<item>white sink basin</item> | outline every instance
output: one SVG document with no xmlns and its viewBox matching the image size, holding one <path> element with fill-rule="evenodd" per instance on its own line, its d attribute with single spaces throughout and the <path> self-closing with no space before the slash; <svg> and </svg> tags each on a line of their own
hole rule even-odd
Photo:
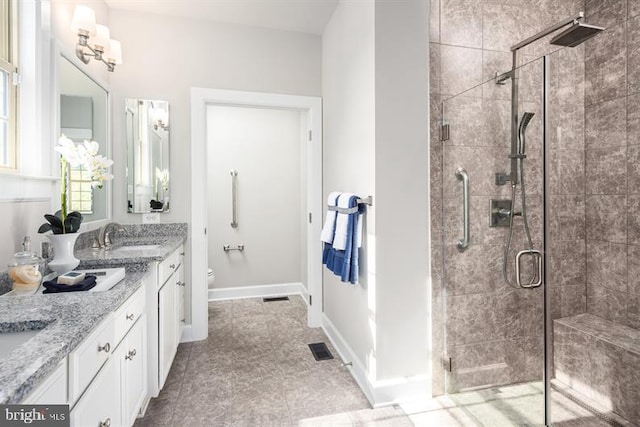
<svg viewBox="0 0 640 427">
<path fill-rule="evenodd" d="M 38 333 L 42 329 L 36 329 L 34 330 L 29 330 L 17 332 L 10 332 L 0 333 L 0 358 L 3 358 L 11 353 L 15 349 L 21 345 L 26 342 Z"/>
<path fill-rule="evenodd" d="M 128 245 L 119 247 L 115 249 L 111 249 L 112 252 L 129 251 L 143 251 L 154 250 L 158 249 L 162 245 L 156 244 L 143 244 L 139 245 Z"/>
</svg>

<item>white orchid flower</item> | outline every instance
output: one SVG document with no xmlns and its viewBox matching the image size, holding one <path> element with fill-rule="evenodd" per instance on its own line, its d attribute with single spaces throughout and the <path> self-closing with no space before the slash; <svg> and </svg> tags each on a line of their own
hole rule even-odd
<svg viewBox="0 0 640 427">
<path fill-rule="evenodd" d="M 169 173 L 168 169 L 166 169 L 160 170 L 160 169 L 156 167 L 156 179 L 160 181 L 162 185 L 162 187 L 164 191 L 168 191 L 169 179 Z"/>
<path fill-rule="evenodd" d="M 75 143 L 70 139 L 63 134 L 58 140 L 58 144 L 55 148 L 56 152 L 60 153 L 64 160 L 66 160 L 72 167 L 76 167 L 81 166 L 84 162 L 83 153 L 79 152 Z"/>
<path fill-rule="evenodd" d="M 90 174 L 92 181 L 92 186 L 102 188 L 104 181 L 113 179 L 113 175 L 107 173 L 107 169 L 113 165 L 114 161 L 98 154 L 99 150 L 99 142 L 93 141 L 85 140 L 83 144 L 77 144 L 63 134 L 59 139 L 58 144 L 54 149 L 61 154 L 63 159 L 73 167 L 82 167 Z"/>
<path fill-rule="evenodd" d="M 88 154 L 92 156 L 96 156 L 98 153 L 99 149 L 99 145 L 100 144 L 95 141 L 91 141 L 85 140 L 84 142 L 84 146 Z"/>
</svg>

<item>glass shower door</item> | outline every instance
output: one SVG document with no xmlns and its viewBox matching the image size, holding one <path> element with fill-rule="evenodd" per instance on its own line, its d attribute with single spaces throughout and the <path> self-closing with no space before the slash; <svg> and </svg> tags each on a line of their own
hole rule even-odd
<svg viewBox="0 0 640 427">
<path fill-rule="evenodd" d="M 518 93 L 517 113 L 519 124 L 524 113 L 533 113 L 525 130 L 526 144 L 518 158 L 512 155 L 511 124 L 513 115 L 510 79 L 503 85 L 496 84 L 495 79 L 444 100 L 442 104 L 443 163 L 442 167 L 443 245 L 443 316 L 445 383 L 446 393 L 478 426 L 544 425 L 544 286 L 526 288 L 518 285 L 516 278 L 516 255 L 523 250 L 542 250 L 543 238 L 543 60 L 538 58 L 517 69 Z M 538 272 L 533 256 L 528 252 L 520 257 L 519 275 L 524 286 L 531 285 Z M 512 159 L 518 167 L 516 188 L 513 196 L 510 182 Z M 505 259 L 505 246 L 510 233 L 511 238 Z M 522 201 L 523 186 L 525 195 L 524 207 Z M 531 239 L 530 245 L 525 219 Z"/>
</svg>

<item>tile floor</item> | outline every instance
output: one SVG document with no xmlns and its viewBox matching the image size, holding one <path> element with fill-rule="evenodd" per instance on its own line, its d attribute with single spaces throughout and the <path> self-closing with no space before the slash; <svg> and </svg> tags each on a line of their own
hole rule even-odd
<svg viewBox="0 0 640 427">
<path fill-rule="evenodd" d="M 340 366 L 341 360 L 321 328 L 310 329 L 306 325 L 306 306 L 303 300 L 295 296 L 289 301 L 263 303 L 260 298 L 209 303 L 209 337 L 206 341 L 181 344 L 164 388 L 158 398 L 152 399 L 144 418 L 138 419 L 136 427 L 164 426 L 207 427 L 262 427 L 270 426 L 293 427 L 346 427 L 353 426 L 386 427 L 498 427 L 542 425 L 542 383 L 527 383 L 438 397 L 422 404 L 417 409 L 393 407 L 373 409 L 346 368 Z M 552 395 L 557 412 L 554 427 L 602 427 L 609 426 L 559 394 Z M 336 359 L 316 362 L 306 344 L 325 341 Z"/>
<path fill-rule="evenodd" d="M 454 422 L 445 427 L 453 427 L 536 426 L 544 426 L 543 382 L 539 381 L 458 393 L 438 398 L 447 408 L 450 413 L 456 415 Z M 596 417 L 591 413 L 557 391 L 552 390 L 551 397 L 551 406 L 553 427 L 611 427 L 611 425 Z M 414 422 L 420 421 L 417 417 L 411 416 Z"/>
<path fill-rule="evenodd" d="M 367 400 L 346 368 L 340 366 L 341 360 L 320 327 L 314 329 L 306 327 L 306 305 L 302 299 L 294 296 L 288 301 L 263 303 L 260 298 L 209 303 L 209 337 L 206 341 L 181 344 L 164 388 L 159 397 L 151 401 L 144 418 L 138 419 L 136 427 L 158 426 L 215 427 L 220 426 L 249 427 L 272 426 L 379 426 L 408 427 L 413 425 L 401 409 L 396 407 L 372 410 Z M 336 359 L 316 362 L 306 344 L 325 341 Z"/>
</svg>

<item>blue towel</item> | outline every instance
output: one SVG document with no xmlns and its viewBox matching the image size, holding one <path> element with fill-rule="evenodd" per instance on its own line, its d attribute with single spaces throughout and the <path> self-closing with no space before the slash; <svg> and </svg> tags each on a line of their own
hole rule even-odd
<svg viewBox="0 0 640 427">
<path fill-rule="evenodd" d="M 366 204 L 357 205 L 358 196 L 352 196 L 349 200 L 349 208 L 358 207 L 358 211 L 348 215 L 347 236 L 347 242 L 345 250 L 338 250 L 333 248 L 331 244 L 325 243 L 323 254 L 323 264 L 336 275 L 340 277 L 342 282 L 349 282 L 352 284 L 358 284 L 359 268 L 359 257 L 357 237 L 360 217 L 366 210 Z"/>
</svg>

